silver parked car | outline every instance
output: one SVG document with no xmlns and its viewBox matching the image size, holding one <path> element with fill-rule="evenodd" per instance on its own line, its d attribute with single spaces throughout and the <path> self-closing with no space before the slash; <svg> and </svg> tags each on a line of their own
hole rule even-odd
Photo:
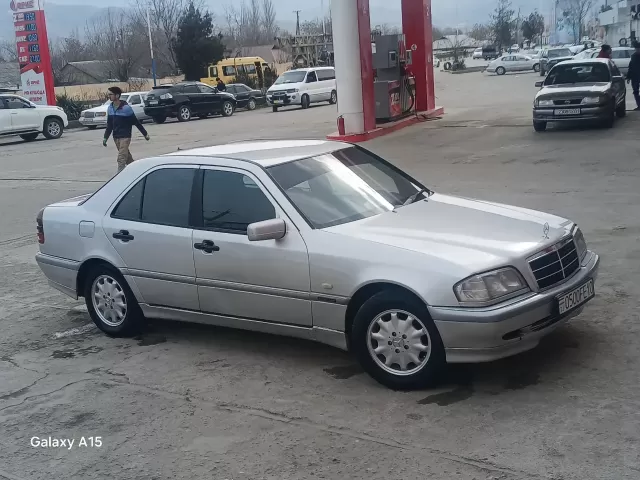
<svg viewBox="0 0 640 480">
<path fill-rule="evenodd" d="M 539 61 L 529 56 L 517 54 L 507 54 L 491 62 L 486 68 L 486 72 L 495 73 L 498 75 L 503 75 L 508 72 L 525 71 L 538 71 L 539 67 Z"/>
<path fill-rule="evenodd" d="M 587 249 L 582 233 L 572 221 L 532 210 L 434 193 L 415 179 L 369 151 L 351 144 L 309 140 L 243 143 L 195 149 L 134 162 L 94 193 L 47 206 L 36 217 L 40 251 L 35 258 L 51 285 L 74 298 L 84 297 L 92 319 L 101 330 L 114 337 L 136 333 L 145 317 L 197 322 L 311 339 L 354 352 L 366 371 L 381 383 L 392 388 L 418 388 L 434 382 L 447 362 L 487 362 L 534 348 L 544 336 L 583 310 L 584 304 L 593 298 L 600 257 Z"/>
</svg>

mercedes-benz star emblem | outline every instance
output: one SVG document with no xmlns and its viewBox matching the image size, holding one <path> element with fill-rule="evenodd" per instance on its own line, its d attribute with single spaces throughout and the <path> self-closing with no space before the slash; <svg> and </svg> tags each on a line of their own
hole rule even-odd
<svg viewBox="0 0 640 480">
<path fill-rule="evenodd" d="M 548 223 L 545 223 L 543 227 L 543 235 L 545 239 L 549 239 L 549 235 L 550 227 Z"/>
</svg>

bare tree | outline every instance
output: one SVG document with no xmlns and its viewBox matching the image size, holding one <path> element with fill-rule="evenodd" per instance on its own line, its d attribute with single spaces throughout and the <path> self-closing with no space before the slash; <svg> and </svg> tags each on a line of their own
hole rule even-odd
<svg viewBox="0 0 640 480">
<path fill-rule="evenodd" d="M 76 30 L 69 36 L 50 43 L 51 60 L 55 85 L 61 85 L 71 83 L 73 79 L 65 78 L 63 72 L 63 68 L 70 62 L 89 60 L 92 58 L 92 54 L 88 52 L 85 44 L 80 39 L 79 32 Z"/>
<path fill-rule="evenodd" d="M 262 24 L 264 36 L 270 39 L 271 43 L 278 32 L 278 27 L 276 19 L 276 12 L 275 7 L 272 0 L 263 0 L 262 7 Z"/>
<path fill-rule="evenodd" d="M 17 61 L 17 47 L 15 41 L 7 40 L 0 40 L 0 61 L 7 62 L 13 62 Z"/>
<path fill-rule="evenodd" d="M 105 61 L 106 70 L 103 75 L 123 82 L 128 80 L 135 66 L 139 65 L 141 60 L 147 52 L 145 34 L 145 26 L 139 19 L 130 17 L 122 10 L 108 9 L 105 15 L 87 24 L 85 37 L 88 48 L 96 59 Z"/>
<path fill-rule="evenodd" d="M 593 7 L 594 7 L 595 0 L 568 0 L 566 7 L 563 11 L 563 15 L 566 22 L 572 29 L 574 38 L 574 42 L 580 42 L 583 35 L 585 20 Z"/>
</svg>

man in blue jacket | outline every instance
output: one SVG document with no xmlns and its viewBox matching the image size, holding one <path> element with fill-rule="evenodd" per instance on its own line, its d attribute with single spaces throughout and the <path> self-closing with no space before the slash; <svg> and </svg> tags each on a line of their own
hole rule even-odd
<svg viewBox="0 0 640 480">
<path fill-rule="evenodd" d="M 148 142 L 150 138 L 146 130 L 138 120 L 132 108 L 128 105 L 126 101 L 120 99 L 122 91 L 119 87 L 115 86 L 108 89 L 110 99 L 112 103 L 108 107 L 107 127 L 104 135 L 103 146 L 107 147 L 107 142 L 112 133 L 118 152 L 117 160 L 118 172 L 122 171 L 126 166 L 134 161 L 129 149 L 132 137 L 132 127 L 135 125 Z"/>
</svg>

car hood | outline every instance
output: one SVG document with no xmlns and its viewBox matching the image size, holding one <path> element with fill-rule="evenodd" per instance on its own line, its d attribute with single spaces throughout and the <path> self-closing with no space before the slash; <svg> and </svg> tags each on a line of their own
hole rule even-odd
<svg viewBox="0 0 640 480">
<path fill-rule="evenodd" d="M 550 98 L 563 96 L 567 94 L 582 94 L 605 93 L 609 87 L 609 83 L 583 83 L 579 84 L 555 85 L 548 86 L 544 86 L 538 93 L 536 97 L 548 97 Z"/>
<path fill-rule="evenodd" d="M 289 90 L 298 89 L 300 84 L 298 83 L 285 83 L 283 84 L 273 85 L 268 89 L 268 93 L 272 93 L 278 91 L 282 91 Z"/>
<path fill-rule="evenodd" d="M 324 229 L 327 231 L 443 258 L 458 264 L 484 266 L 526 256 L 560 240 L 573 227 L 573 222 L 553 215 L 517 207 L 438 194 L 434 194 L 426 200 L 399 208 L 394 212 L 389 212 L 362 220 Z"/>
<path fill-rule="evenodd" d="M 566 56 L 564 57 L 553 57 L 551 58 L 547 57 L 546 60 L 548 62 L 552 62 L 557 63 L 562 61 L 571 60 L 575 58 L 572 56 Z"/>
</svg>

